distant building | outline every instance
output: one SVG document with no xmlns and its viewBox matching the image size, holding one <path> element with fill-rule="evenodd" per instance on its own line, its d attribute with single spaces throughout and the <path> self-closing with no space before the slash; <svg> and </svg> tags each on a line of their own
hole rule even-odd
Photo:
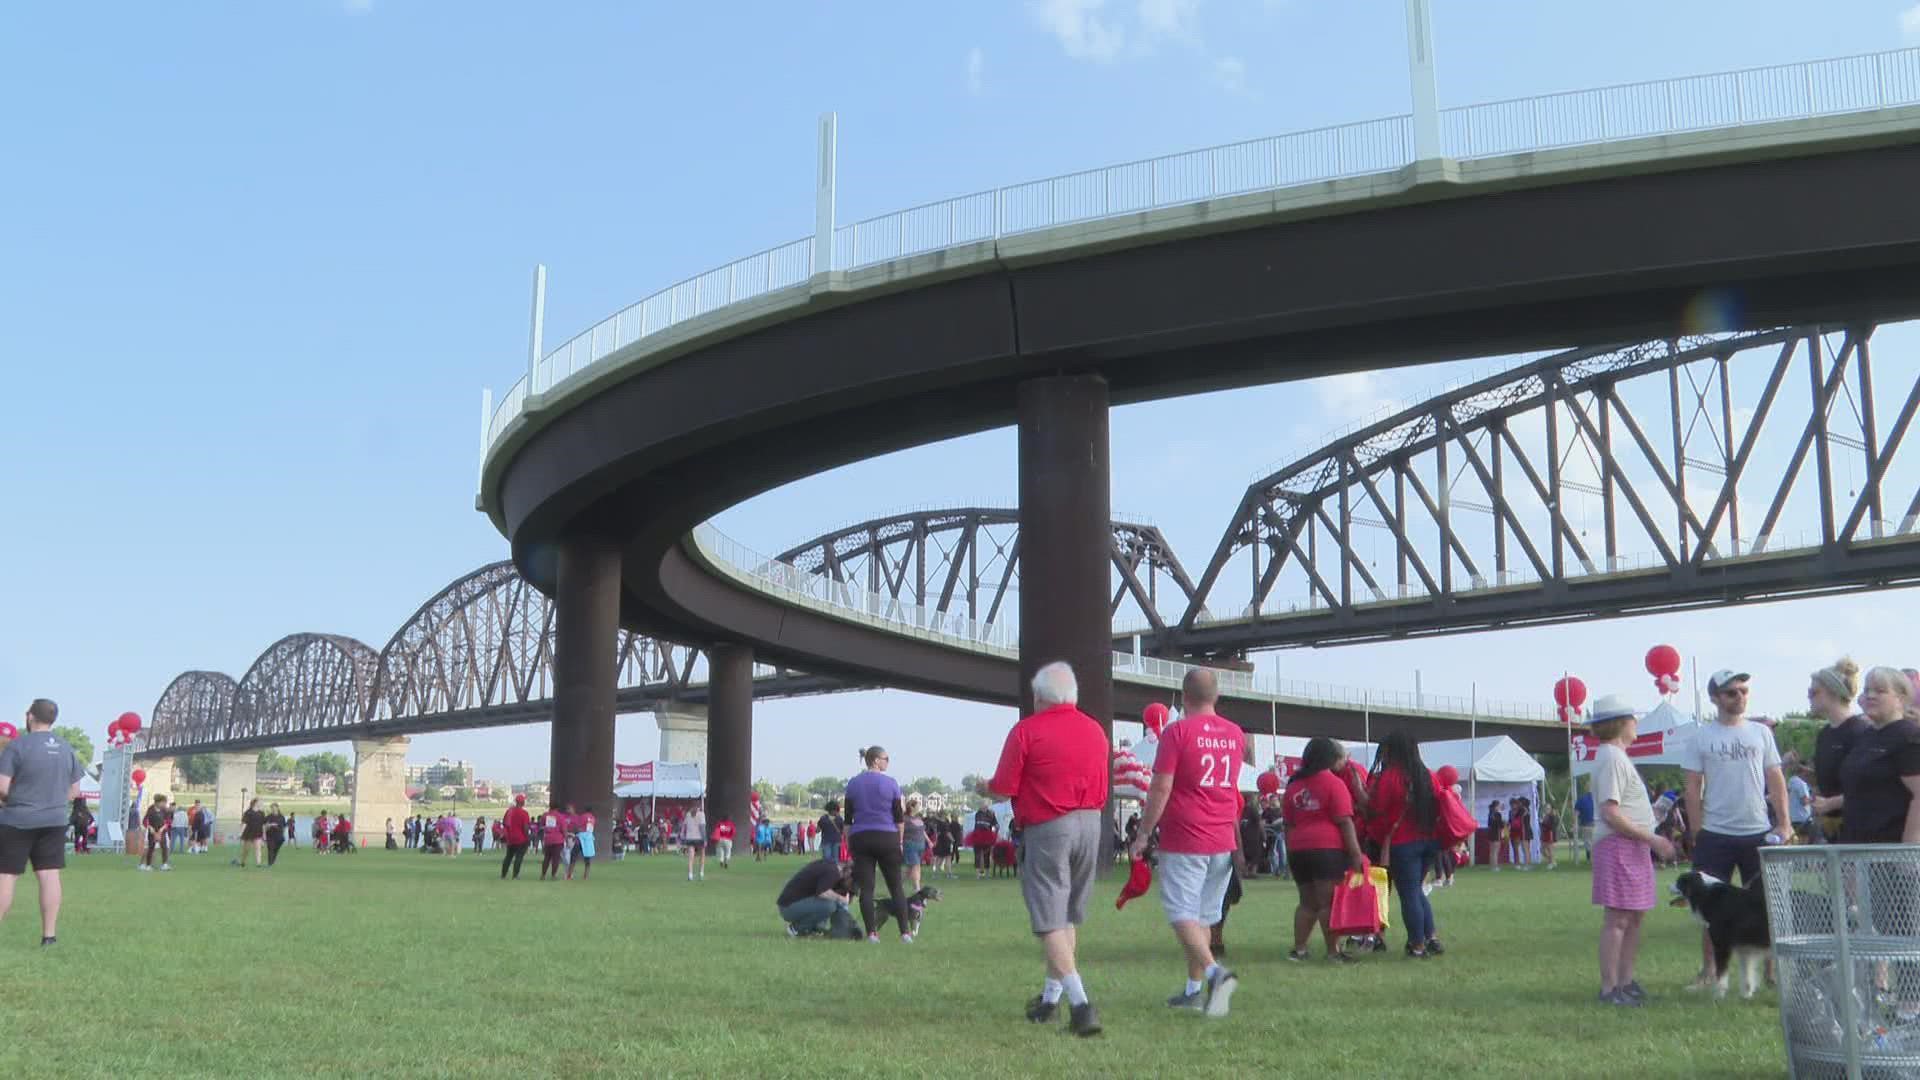
<svg viewBox="0 0 1920 1080">
<path fill-rule="evenodd" d="M 527 784 L 513 785 L 511 790 L 515 794 L 525 794 L 529 801 L 541 805 L 545 805 L 543 801 L 549 797 L 551 791 L 550 784 L 546 782 L 532 782 Z"/>
<path fill-rule="evenodd" d="M 315 793 L 322 796 L 331 796 L 335 794 L 339 783 L 338 777 L 331 773 L 319 773 L 315 779 Z"/>
<path fill-rule="evenodd" d="M 923 809 L 930 813 L 943 812 L 947 807 L 947 795 L 943 792 L 933 792 L 923 796 Z"/>
<path fill-rule="evenodd" d="M 409 763 L 406 767 L 406 783 L 431 787 L 445 784 L 455 769 L 459 770 L 463 782 L 471 783 L 473 779 L 472 761 L 465 759 L 453 760 L 443 757 L 431 764 L 419 764 Z"/>
<path fill-rule="evenodd" d="M 292 794 L 300 791 L 301 785 L 299 777 L 293 774 L 275 772 L 257 773 L 256 786 L 258 792 L 264 794 Z"/>
</svg>

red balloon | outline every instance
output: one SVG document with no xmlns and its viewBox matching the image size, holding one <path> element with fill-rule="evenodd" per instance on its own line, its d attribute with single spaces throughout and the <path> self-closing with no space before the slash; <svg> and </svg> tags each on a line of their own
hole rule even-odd
<svg viewBox="0 0 1920 1080">
<path fill-rule="evenodd" d="M 0 738 L 14 739 L 18 737 L 18 730 L 16 726 L 9 722 L 0 722 Z"/>
<path fill-rule="evenodd" d="M 1444 765 L 1434 771 L 1434 779 L 1444 788 L 1450 788 L 1459 782 L 1458 770 L 1453 765 Z"/>
<path fill-rule="evenodd" d="M 137 768 L 132 771 L 131 777 L 135 784 L 143 784 L 147 776 L 146 770 Z"/>
<path fill-rule="evenodd" d="M 1553 699 L 1557 705 L 1567 709 L 1578 710 L 1583 706 L 1587 698 L 1587 688 L 1581 680 L 1575 677 L 1568 676 L 1554 683 Z"/>
<path fill-rule="evenodd" d="M 1278 792 L 1281 786 L 1279 774 L 1270 770 L 1261 773 L 1257 778 L 1256 785 L 1259 793 L 1263 796 L 1269 796 Z"/>
<path fill-rule="evenodd" d="M 1169 717 L 1169 711 L 1166 705 L 1158 702 L 1153 702 L 1146 706 L 1142 714 L 1142 722 L 1148 731 L 1157 737 L 1164 727 Z"/>
<path fill-rule="evenodd" d="M 1678 675 L 1681 669 L 1682 660 L 1679 651 L 1672 646 L 1663 644 L 1654 647 L 1646 654 L 1645 667 L 1648 674 L 1656 677 Z"/>
<path fill-rule="evenodd" d="M 133 712 L 122 713 L 118 720 L 121 728 L 130 734 L 139 732 L 142 728 L 142 721 L 139 715 Z"/>
</svg>

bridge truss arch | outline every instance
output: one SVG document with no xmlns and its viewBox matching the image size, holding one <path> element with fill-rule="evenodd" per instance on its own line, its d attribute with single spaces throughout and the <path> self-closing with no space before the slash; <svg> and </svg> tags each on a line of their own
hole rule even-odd
<svg viewBox="0 0 1920 1080">
<path fill-rule="evenodd" d="M 379 664 L 378 654 L 366 643 L 341 635 L 318 633 L 295 633 L 279 640 L 262 653 L 238 684 L 226 735 L 231 740 L 277 735 L 327 735 L 345 739 L 366 717 Z"/>
<path fill-rule="evenodd" d="M 1280 645 L 1361 640 L 1738 602 L 1920 581 L 1920 450 L 1900 454 L 1920 400 L 1920 369 L 1912 362 L 1874 367 L 1873 325 L 1797 327 L 1572 350 L 1536 359 L 1420 403 L 1331 442 L 1249 487 L 1163 652 L 1216 655 Z"/>
<path fill-rule="evenodd" d="M 147 751 L 157 751 L 225 737 L 238 685 L 231 676 L 215 671 L 195 670 L 181 673 L 161 692 L 139 741 Z"/>
<path fill-rule="evenodd" d="M 896 514 L 841 528 L 786 550 L 776 560 L 898 602 L 910 603 L 944 614 L 957 614 L 979 624 L 997 624 L 1018 612 L 1019 512 L 1010 508 L 966 507 Z M 1162 611 L 1178 611 L 1195 596 L 1195 586 L 1159 529 L 1152 524 L 1115 520 L 1109 552 L 1114 588 L 1110 606 L 1116 623 L 1161 632 L 1168 627 Z"/>
</svg>

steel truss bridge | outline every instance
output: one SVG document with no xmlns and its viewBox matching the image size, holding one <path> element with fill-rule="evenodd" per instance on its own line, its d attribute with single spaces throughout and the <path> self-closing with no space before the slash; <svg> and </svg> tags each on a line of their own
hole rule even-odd
<svg viewBox="0 0 1920 1080">
<path fill-rule="evenodd" d="M 1531 360 L 1365 424 L 1250 486 L 1196 582 L 1155 526 L 1115 521 L 1109 550 L 1116 635 L 1138 634 L 1151 656 L 1237 665 L 1252 650 L 1548 623 L 1900 585 L 1920 581 L 1920 451 L 1900 454 L 1920 403 L 1920 356 L 1877 357 L 1873 325 L 1816 325 L 1565 351 Z M 301 632 L 272 644 L 238 680 L 216 671 L 187 671 L 170 684 L 154 707 L 145 752 L 240 750 L 309 742 L 534 722 L 551 717 L 554 604 L 505 560 L 471 572 L 434 595 L 379 649 L 345 636 Z M 971 506 L 900 514 L 845 527 L 784 551 L 774 561 L 782 574 L 810 579 L 837 603 L 933 612 L 985 630 L 1008 628 L 1019 577 L 1018 512 Z M 705 701 L 706 656 L 701 648 L 622 630 L 618 638 L 619 710 L 637 711 Z M 757 698 L 839 691 L 865 684 L 839 674 L 757 666 Z M 1504 709 L 1494 723 L 1545 723 L 1546 710 Z"/>
<path fill-rule="evenodd" d="M 505 560 L 479 568 L 448 585 L 419 608 L 380 650 L 342 634 L 295 633 L 272 644 L 238 680 L 222 672 L 195 670 L 177 676 L 157 700 L 143 743 L 144 753 L 261 749 L 296 743 L 517 724 L 545 720 L 551 716 L 555 623 L 553 602 Z M 1018 581 L 1018 514 L 1008 509 L 960 508 L 895 515 L 835 531 L 787 551 L 780 562 L 824 573 L 839 584 L 867 586 L 900 606 L 929 606 L 987 624 L 997 619 Z M 706 656 L 700 648 L 622 630 L 618 637 L 619 709 L 629 712 L 705 701 Z M 1164 583 L 1174 608 L 1192 598 L 1192 584 L 1157 527 L 1115 521 L 1110 555 L 1119 587 L 1112 602 L 1116 616 L 1163 624 L 1156 608 Z M 764 665 L 756 668 L 756 697 L 778 697 L 850 689 L 857 685 L 841 678 Z"/>
</svg>

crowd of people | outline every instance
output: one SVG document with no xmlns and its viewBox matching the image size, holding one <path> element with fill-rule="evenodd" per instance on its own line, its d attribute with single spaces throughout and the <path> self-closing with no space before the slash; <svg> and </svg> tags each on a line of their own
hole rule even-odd
<svg viewBox="0 0 1920 1080">
<path fill-rule="evenodd" d="M 1492 805 L 1483 824 L 1463 808 L 1457 775 L 1428 768 L 1408 731 L 1386 734 L 1366 769 L 1336 739 L 1313 738 L 1276 800 L 1248 804 L 1238 785 L 1248 746 L 1243 731 L 1214 711 L 1218 686 L 1210 669 L 1192 669 L 1181 686 L 1185 713 L 1160 734 L 1144 806 L 1117 840 L 1155 879 L 1186 977 L 1167 1001 L 1172 1008 L 1225 1017 L 1241 980 L 1224 962 L 1223 926 L 1245 878 L 1260 864 L 1290 876 L 1295 886 L 1290 961 L 1309 962 L 1316 933 L 1328 964 L 1351 964 L 1385 942 L 1336 932 L 1331 915 L 1337 888 L 1376 865 L 1386 867 L 1406 956 L 1421 961 L 1446 954 L 1429 895 L 1451 877 L 1463 844 L 1483 827 L 1508 865 L 1527 870 L 1536 839 L 1549 859 L 1563 826 L 1552 808 L 1537 814 L 1524 796 Z M 781 888 L 775 906 L 793 936 L 825 935 L 877 943 L 889 920 L 903 943 L 913 943 L 929 895 L 922 868 L 952 876 L 969 848 L 979 877 L 998 872 L 1004 844 L 1045 963 L 1044 978 L 1024 1013 L 1033 1023 L 1051 1023 L 1064 1005 L 1073 1034 L 1095 1035 L 1102 1025 L 1078 966 L 1078 942 L 1108 821 L 1109 745 L 1104 729 L 1079 709 L 1073 670 L 1057 662 L 1042 667 L 1031 682 L 1037 709 L 1009 731 L 987 789 L 1013 806 L 1005 832 L 991 807 L 976 811 L 966 832 L 959 814 L 929 813 L 889 775 L 890 754 L 879 745 L 861 749 L 861 767 L 816 821 L 776 825 L 757 810 L 742 830 L 727 816 L 710 826 L 698 801 L 651 819 L 630 806 L 612 830 L 615 853 L 681 848 L 690 881 L 702 881 L 710 848 L 725 867 L 743 830 L 755 858 L 818 853 Z M 1595 700 L 1586 726 L 1596 751 L 1590 792 L 1574 806 L 1571 838 L 1592 864 L 1592 903 L 1600 908 L 1599 1003 L 1638 1008 L 1650 999 L 1636 972 L 1643 916 L 1655 905 L 1655 863 L 1687 856 L 1698 873 L 1747 887 L 1760 880 L 1760 849 L 1785 842 L 1920 843 L 1920 724 L 1913 673 L 1885 666 L 1865 672 L 1845 660 L 1810 676 L 1808 706 L 1825 721 L 1809 763 L 1781 754 L 1771 729 L 1746 717 L 1750 675 L 1726 669 L 1707 680 L 1714 711 L 1689 738 L 1683 789 L 1653 796 L 1626 751 L 1637 736 L 1637 712 L 1616 695 Z M 34 702 L 25 734 L 0 752 L 0 905 L 3 916 L 18 876 L 30 862 L 41 881 L 44 943 L 54 942 L 65 839 L 81 851 L 93 826 L 77 793 L 78 762 L 51 749 L 52 702 Z M 473 822 L 473 847 L 502 846 L 501 878 L 518 878 L 527 849 L 539 844 L 541 880 L 588 879 L 595 854 L 595 808 L 556 805 L 531 816 L 522 795 L 499 820 Z M 204 851 L 212 816 L 202 804 L 176 807 L 162 795 L 140 813 L 144 869 L 170 869 L 170 850 Z M 255 800 L 241 817 L 242 866 L 270 867 L 296 827 L 291 816 Z M 387 823 L 388 846 L 457 854 L 467 826 L 446 813 Z M 316 852 L 352 851 L 353 823 L 323 812 L 310 825 Z M 1875 907 L 1882 933 L 1920 934 L 1910 902 Z M 1704 934 L 1696 987 L 1724 992 L 1725 974 Z M 1920 1001 L 1898 1003 L 1920 1021 Z M 1122 900 L 1147 888 L 1130 882 Z"/>
</svg>

